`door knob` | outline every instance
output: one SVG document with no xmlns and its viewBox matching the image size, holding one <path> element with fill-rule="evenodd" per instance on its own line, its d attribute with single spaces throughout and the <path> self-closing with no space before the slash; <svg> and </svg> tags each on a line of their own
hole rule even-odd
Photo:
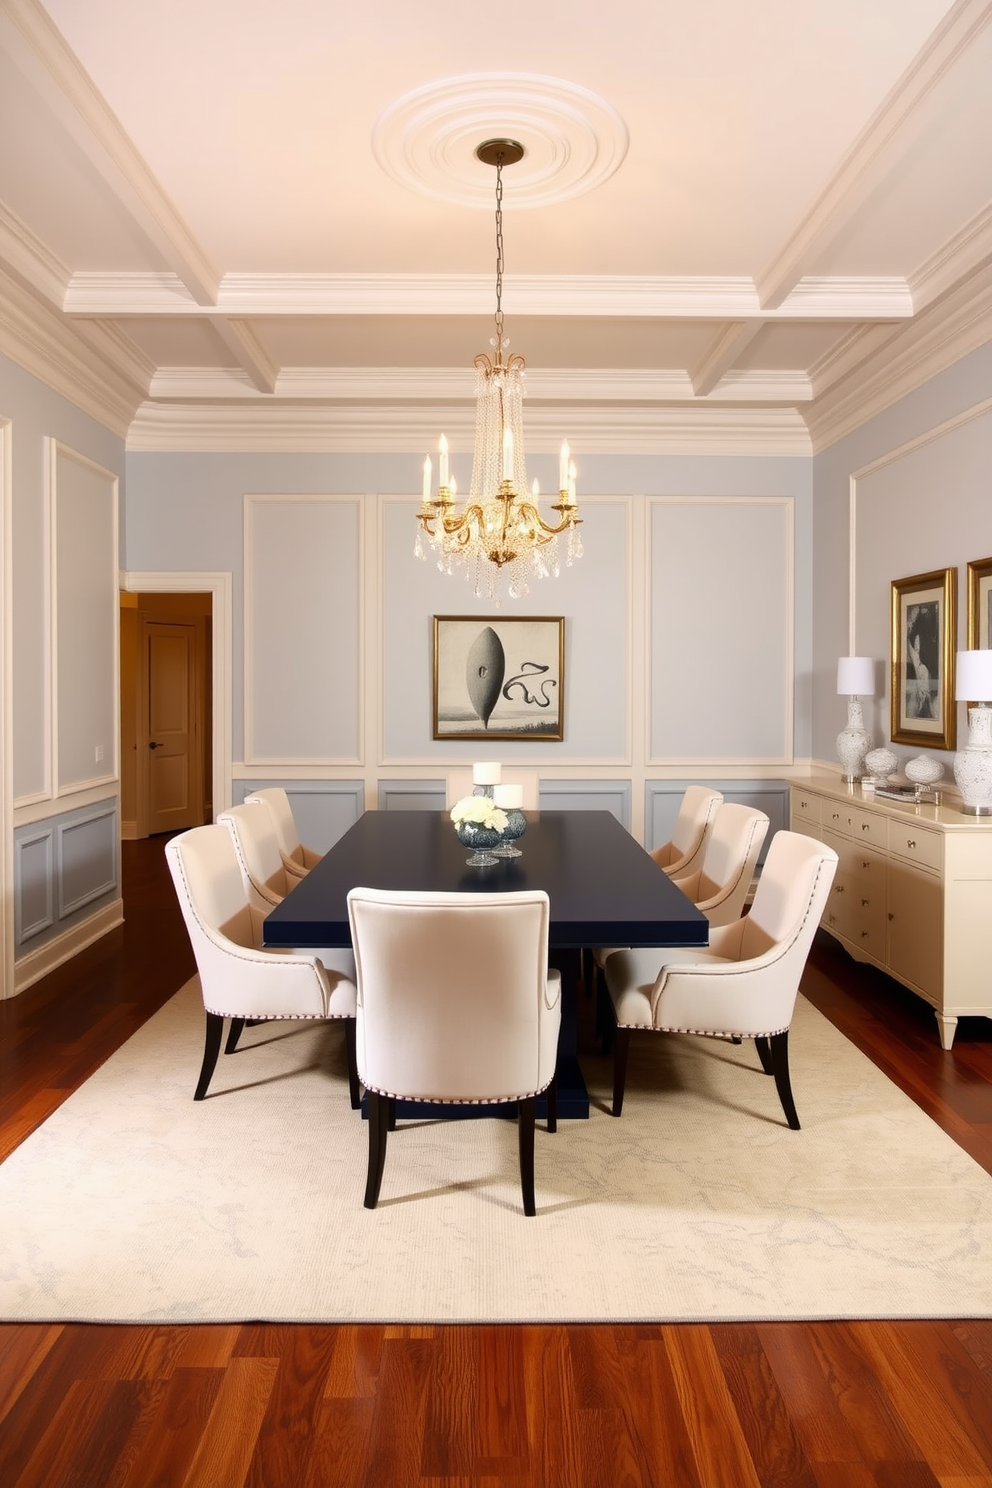
<svg viewBox="0 0 992 1488">
<path fill-rule="evenodd" d="M 159 747 L 163 747 L 160 742 L 150 741 L 149 744 L 149 748 L 153 750 Z"/>
</svg>

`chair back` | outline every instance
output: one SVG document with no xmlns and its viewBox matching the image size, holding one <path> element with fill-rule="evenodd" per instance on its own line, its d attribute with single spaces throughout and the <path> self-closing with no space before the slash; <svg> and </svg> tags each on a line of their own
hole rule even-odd
<svg viewBox="0 0 992 1488">
<path fill-rule="evenodd" d="M 218 824 L 196 827 L 169 840 L 164 848 L 197 965 L 204 1006 L 211 1013 L 224 1017 L 326 1017 L 331 995 L 331 982 L 325 969 L 313 956 L 282 954 L 261 948 L 264 914 L 250 904 L 233 836 L 225 826 Z M 344 978 L 334 977 L 335 987 L 344 987 Z M 345 993 L 337 992 L 339 1003 Z"/>
<path fill-rule="evenodd" d="M 721 792 L 707 787 L 692 785 L 684 793 L 670 841 L 652 851 L 651 855 L 655 862 L 671 874 L 678 872 L 689 873 L 700 865 L 696 860 L 704 847 L 718 808 L 724 800 Z"/>
<path fill-rule="evenodd" d="M 305 866 L 304 855 L 288 794 L 284 788 L 272 787 L 253 791 L 245 797 L 245 805 L 262 804 L 268 811 L 281 855 L 299 865 L 301 869 Z"/>
<path fill-rule="evenodd" d="M 382 1094 L 442 1102 L 514 1100 L 546 1089 L 555 1072 L 560 1011 L 556 980 L 553 1006 L 548 1006 L 548 954 L 549 898 L 544 891 L 497 893 L 417 892 L 354 888 L 347 897 L 357 972 L 357 1062 L 359 1075 L 368 1088 Z"/>
<path fill-rule="evenodd" d="M 815 839 L 791 831 L 778 831 L 773 836 L 750 911 L 745 918 L 740 948 L 740 959 L 749 959 L 762 955 L 775 945 L 800 957 L 803 964 L 827 901 L 838 860 L 836 852 Z"/>
<path fill-rule="evenodd" d="M 539 777 L 536 771 L 504 767 L 501 772 L 502 783 L 522 786 L 522 810 L 537 810 L 539 806 Z M 449 810 L 458 801 L 473 794 L 474 788 L 471 768 L 450 770 L 446 782 L 446 805 Z"/>
<path fill-rule="evenodd" d="M 280 903 L 291 887 L 282 859 L 276 834 L 267 808 L 262 803 L 246 804 L 231 807 L 218 815 L 217 822 L 228 830 L 233 841 L 249 902 L 264 913 Z"/>
<path fill-rule="evenodd" d="M 694 901 L 703 908 L 712 925 L 723 925 L 738 919 L 743 912 L 760 851 L 769 827 L 768 815 L 755 808 L 725 801 L 717 808 L 702 858 Z"/>
</svg>

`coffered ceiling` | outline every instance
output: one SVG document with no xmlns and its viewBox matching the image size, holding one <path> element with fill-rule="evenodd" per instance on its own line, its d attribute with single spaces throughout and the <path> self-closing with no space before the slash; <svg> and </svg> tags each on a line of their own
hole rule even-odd
<svg viewBox="0 0 992 1488">
<path fill-rule="evenodd" d="M 475 159 L 475 145 L 492 136 L 518 139 L 526 155 L 504 173 L 505 333 L 528 361 L 528 443 L 551 449 L 566 408 L 576 450 L 809 450 L 821 447 L 992 336 L 992 0 L 534 0 L 520 11 L 469 8 L 460 0 L 321 0 L 0 0 L 0 349 L 143 448 L 421 449 L 443 415 L 453 445 L 471 441 L 474 354 L 489 350 L 494 306 L 494 170 Z"/>
</svg>

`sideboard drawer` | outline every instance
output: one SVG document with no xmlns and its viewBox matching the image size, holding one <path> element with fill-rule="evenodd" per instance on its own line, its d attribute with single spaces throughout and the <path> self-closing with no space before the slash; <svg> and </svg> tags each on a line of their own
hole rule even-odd
<svg viewBox="0 0 992 1488">
<path fill-rule="evenodd" d="M 818 824 L 821 820 L 821 801 L 818 796 L 798 790 L 794 787 L 791 794 L 791 811 L 793 815 L 806 821 Z"/>
<path fill-rule="evenodd" d="M 887 844 L 887 822 L 882 816 L 853 807 L 847 812 L 848 822 L 847 829 L 854 840 L 867 845 L 871 845 L 884 849 Z"/>
<path fill-rule="evenodd" d="M 888 847 L 890 852 L 939 871 L 942 867 L 943 847 L 941 834 L 922 828 L 911 822 L 904 823 L 890 820 L 888 824 Z"/>
</svg>

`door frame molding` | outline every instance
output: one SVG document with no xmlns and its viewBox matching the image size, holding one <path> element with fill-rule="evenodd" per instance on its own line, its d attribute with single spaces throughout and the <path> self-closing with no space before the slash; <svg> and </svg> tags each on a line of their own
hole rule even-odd
<svg viewBox="0 0 992 1488">
<path fill-rule="evenodd" d="M 233 714 L 232 684 L 233 670 L 232 654 L 233 634 L 233 575 L 229 572 L 165 572 L 121 571 L 120 588 L 126 592 L 163 593 L 209 593 L 212 597 L 212 667 L 211 690 L 212 725 L 212 797 L 215 816 L 232 804 Z"/>
</svg>

